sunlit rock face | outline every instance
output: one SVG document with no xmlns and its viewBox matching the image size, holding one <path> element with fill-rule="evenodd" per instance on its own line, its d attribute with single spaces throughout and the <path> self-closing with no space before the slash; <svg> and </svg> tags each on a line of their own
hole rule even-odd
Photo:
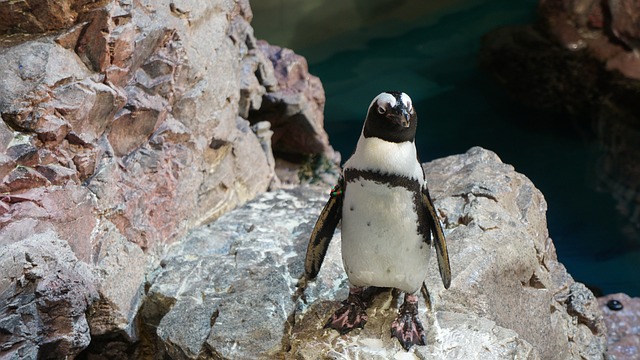
<svg viewBox="0 0 640 360">
<path fill-rule="evenodd" d="M 280 82 L 287 83 L 287 74 L 276 76 L 280 58 L 270 59 L 257 44 L 251 25 L 252 13 L 248 1 L 218 0 L 205 3 L 195 2 L 69 1 L 55 2 L 5 2 L 0 5 L 0 253 L 44 233 L 66 244 L 77 261 L 88 265 L 94 275 L 84 280 L 92 290 L 79 312 L 87 312 L 88 327 L 74 344 L 39 339 L 63 330 L 52 326 L 36 330 L 47 335 L 29 339 L 35 351 L 75 354 L 96 337 L 114 337 L 132 343 L 139 339 L 134 320 L 144 296 L 143 282 L 148 265 L 155 264 L 167 246 L 182 237 L 191 228 L 210 221 L 280 183 L 276 175 L 269 121 L 248 121 L 250 111 L 260 115 L 262 98 L 280 91 Z M 322 126 L 323 90 L 318 80 L 313 94 L 299 86 L 290 91 L 291 98 L 282 99 L 285 107 L 292 98 L 315 109 L 300 121 L 299 137 L 314 145 L 296 148 L 294 154 L 302 159 L 320 154 L 331 161 L 336 158 Z M 60 286 L 74 288 L 71 277 L 65 277 Z M 297 77 L 309 77 L 306 67 L 299 67 Z"/>
<path fill-rule="evenodd" d="M 426 280 L 432 306 L 428 311 L 422 299 L 420 316 L 427 332 L 427 346 L 415 346 L 408 354 L 390 334 L 390 327 L 397 314 L 399 298 L 389 291 L 379 294 L 368 311 L 369 319 L 364 328 L 343 335 L 322 326 L 348 294 L 348 284 L 340 253 L 341 232 L 337 230 L 317 279 L 309 284 L 302 298 L 296 298 L 296 284 L 303 271 L 303 262 L 308 240 L 320 210 L 328 198 L 329 190 L 303 187 L 268 193 L 225 215 L 212 224 L 195 229 L 181 242 L 174 245 L 160 267 L 150 276 L 149 295 L 141 311 L 144 326 L 153 334 L 150 351 L 181 359 L 214 358 L 293 358 L 298 359 L 359 358 L 376 359 L 409 358 L 465 359 L 478 356 L 484 359 L 603 359 L 606 341 L 602 315 L 596 298 L 583 284 L 575 282 L 557 260 L 554 245 L 548 234 L 545 215 L 546 203 L 542 195 L 528 179 L 500 160 L 496 154 L 480 148 L 472 148 L 467 153 L 436 160 L 424 166 L 431 193 L 445 228 L 453 276 L 450 289 L 443 288 L 435 259 L 431 259 L 430 272 Z"/>
</svg>

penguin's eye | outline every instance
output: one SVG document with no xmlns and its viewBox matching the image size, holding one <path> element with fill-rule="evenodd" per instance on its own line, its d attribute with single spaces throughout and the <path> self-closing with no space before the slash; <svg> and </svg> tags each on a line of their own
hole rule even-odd
<svg viewBox="0 0 640 360">
<path fill-rule="evenodd" d="M 387 111 L 386 110 L 384 107 L 380 106 L 378 106 L 377 110 L 379 114 L 383 114 Z"/>
</svg>

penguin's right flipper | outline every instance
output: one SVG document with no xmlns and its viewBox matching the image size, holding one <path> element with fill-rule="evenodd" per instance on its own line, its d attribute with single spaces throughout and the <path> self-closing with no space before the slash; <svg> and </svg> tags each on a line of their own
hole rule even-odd
<svg viewBox="0 0 640 360">
<path fill-rule="evenodd" d="M 337 184 L 331 191 L 330 198 L 324 207 L 316 223 L 311 235 L 306 254 L 305 263 L 305 280 L 311 280 L 315 279 L 320 269 L 336 227 L 341 219 L 342 213 L 342 206 L 344 195 L 344 181 L 341 176 Z"/>
<path fill-rule="evenodd" d="M 448 289 L 451 282 L 451 272 L 447 246 L 445 236 L 432 200 L 427 187 L 425 186 L 422 191 L 422 202 L 427 211 L 428 216 L 427 217 L 435 245 L 439 269 L 440 274 L 445 288 Z"/>
</svg>

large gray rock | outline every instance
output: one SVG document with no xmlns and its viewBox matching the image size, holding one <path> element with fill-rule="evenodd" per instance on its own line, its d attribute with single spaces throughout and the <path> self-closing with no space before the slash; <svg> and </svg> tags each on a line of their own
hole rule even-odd
<svg viewBox="0 0 640 360">
<path fill-rule="evenodd" d="M 173 247 L 152 278 L 143 312 L 145 326 L 155 339 L 152 345 L 159 357 L 164 353 L 178 359 L 215 358 L 271 358 L 275 356 L 300 359 L 394 358 L 571 359 L 603 359 L 606 343 L 602 316 L 595 297 L 583 284 L 576 283 L 557 260 L 553 243 L 548 236 L 545 217 L 546 203 L 542 195 L 527 178 L 501 162 L 494 153 L 474 147 L 465 154 L 442 159 L 426 164 L 425 170 L 440 215 L 444 221 L 450 252 L 453 278 L 450 290 L 443 289 L 434 258 L 431 273 L 427 279 L 432 306 L 429 311 L 423 302 L 420 315 L 428 331 L 427 346 L 419 346 L 407 353 L 388 334 L 396 312 L 398 299 L 390 291 L 378 295 L 369 311 L 370 319 L 365 328 L 342 336 L 331 330 L 323 330 L 324 321 L 346 296 L 348 287 L 339 252 L 340 235 L 337 231 L 317 280 L 309 285 L 303 297 L 294 300 L 296 279 L 301 276 L 308 237 L 329 191 L 301 187 L 293 190 L 268 193 L 206 226 L 199 228 Z"/>
<path fill-rule="evenodd" d="M 282 337 L 288 326 L 287 319 L 293 312 L 295 304 L 291 299 L 300 270 L 300 254 L 311 227 L 312 216 L 317 215 L 325 194 L 304 187 L 293 190 L 265 193 L 260 199 L 224 215 L 216 222 L 192 231 L 184 240 L 174 245 L 169 251 L 170 255 L 163 259 L 161 268 L 151 275 L 152 280 L 142 312 L 148 325 L 157 326 L 158 349 L 164 350 L 175 359 L 194 359 L 201 355 L 235 358 L 269 357 L 282 352 Z"/>
<path fill-rule="evenodd" d="M 93 273 L 87 264 L 78 260 L 66 242 L 58 239 L 53 232 L 49 231 L 23 240 L 4 247 L 0 253 L 0 337 L 0 356 L 4 359 L 62 358 L 75 356 L 88 345 L 91 339 L 86 313 L 90 305 L 98 296 Z"/>
</svg>

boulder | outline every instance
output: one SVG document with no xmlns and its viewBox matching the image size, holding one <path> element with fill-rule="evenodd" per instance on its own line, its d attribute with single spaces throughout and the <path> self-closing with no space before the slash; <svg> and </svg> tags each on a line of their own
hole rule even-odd
<svg viewBox="0 0 640 360">
<path fill-rule="evenodd" d="M 91 304 L 98 298 L 94 275 L 89 265 L 77 259 L 66 241 L 60 240 L 52 230 L 30 236 L 4 247 L 0 253 L 0 319 L 0 355 L 6 359 L 62 358 L 75 356 L 88 345 L 91 339 L 86 313 Z"/>
<path fill-rule="evenodd" d="M 164 354 L 177 359 L 216 358 L 269 358 L 278 357 L 302 359 L 333 358 L 431 358 L 454 359 L 478 357 L 485 359 L 547 359 L 602 359 L 606 348 L 605 330 L 598 301 L 585 286 L 575 282 L 557 259 L 553 243 L 548 235 L 545 216 L 546 201 L 530 180 L 501 161 L 495 153 L 479 148 L 472 148 L 467 153 L 436 160 L 424 166 L 432 194 L 446 230 L 453 275 L 451 287 L 445 291 L 440 280 L 435 259 L 431 259 L 432 271 L 426 280 L 430 293 L 430 309 L 422 301 L 420 316 L 428 332 L 427 346 L 417 346 L 407 353 L 390 336 L 389 329 L 397 310 L 398 294 L 386 290 L 375 298 L 366 327 L 341 336 L 334 331 L 323 329 L 324 322 L 346 297 L 348 285 L 340 256 L 340 230 L 336 232 L 317 280 L 310 283 L 302 296 L 296 293 L 296 281 L 301 276 L 308 237 L 330 190 L 304 187 L 267 193 L 205 226 L 195 229 L 183 240 L 173 245 L 170 252 L 150 278 L 146 300 L 142 307 L 143 326 L 152 337 L 147 346 L 157 354 Z"/>
</svg>

